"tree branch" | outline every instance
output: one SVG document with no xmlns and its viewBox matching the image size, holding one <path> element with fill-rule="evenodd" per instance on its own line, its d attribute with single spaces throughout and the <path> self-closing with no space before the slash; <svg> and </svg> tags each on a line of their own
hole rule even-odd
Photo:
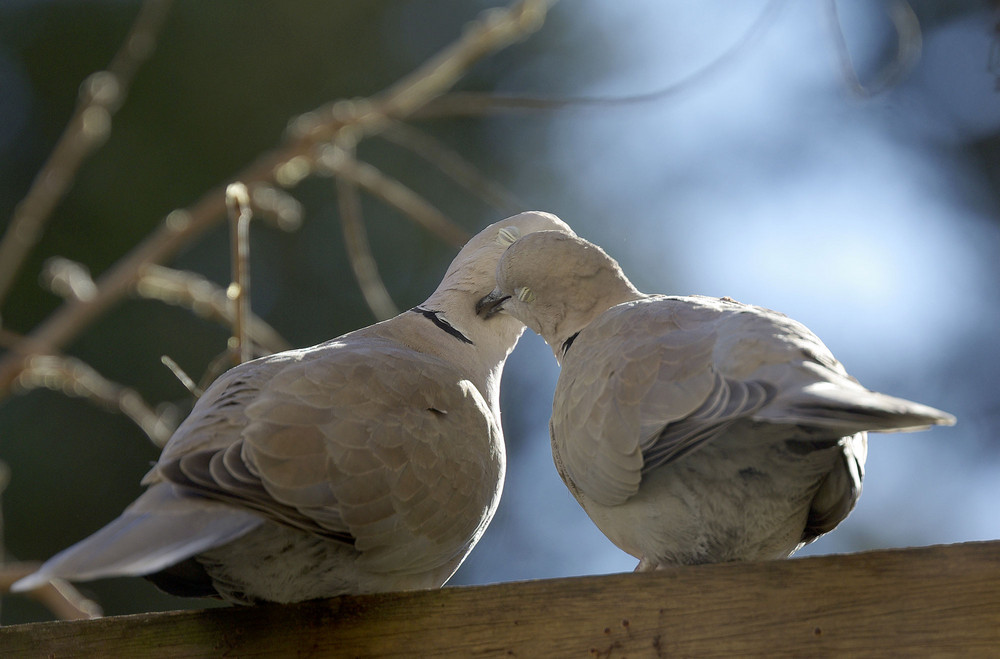
<svg viewBox="0 0 1000 659">
<path fill-rule="evenodd" d="M 70 583 L 62 579 L 54 579 L 45 585 L 28 592 L 27 596 L 38 601 L 48 608 L 60 620 L 74 620 L 91 619 L 101 617 L 102 611 L 97 603 L 85 597 Z M 8 563 L 0 567 L 0 593 L 9 593 L 10 587 L 16 581 L 34 572 L 40 567 L 40 563 L 27 562 L 23 563 Z"/>
<path fill-rule="evenodd" d="M 384 118 L 403 119 L 453 86 L 475 61 L 530 34 L 540 26 L 552 0 L 519 0 L 506 9 L 491 9 L 484 12 L 457 41 L 369 102 L 352 104 L 353 110 L 345 113 L 343 104 L 334 104 L 306 114 L 291 123 L 289 140 L 281 147 L 264 155 L 235 177 L 252 189 L 257 184 L 293 185 L 310 171 L 308 167 L 316 147 L 330 140 L 348 127 L 359 137 L 379 132 Z M 0 359 L 0 397 L 7 395 L 14 380 L 25 367 L 26 358 L 33 354 L 50 354 L 63 347 L 85 327 L 131 290 L 144 267 L 166 261 L 186 244 L 220 221 L 225 211 L 224 186 L 207 191 L 190 209 L 173 211 L 154 232 L 96 280 L 97 290 L 92 298 L 68 300 Z"/>
<path fill-rule="evenodd" d="M 226 191 L 226 202 L 230 225 L 232 273 L 231 282 L 227 290 L 227 296 L 234 306 L 232 332 L 229 347 L 233 354 L 235 365 L 249 361 L 252 357 L 252 349 L 248 334 L 250 311 L 249 240 L 249 226 L 252 216 L 249 193 L 246 186 L 240 182 L 228 185 Z"/>
<path fill-rule="evenodd" d="M 329 146 L 324 149 L 317 162 L 323 169 L 340 179 L 344 179 L 363 188 L 399 210 L 416 223 L 455 247 L 461 247 L 470 237 L 466 231 L 452 222 L 447 216 L 410 188 L 396 180 L 385 175 L 372 165 L 356 160 L 341 147 Z"/>
<path fill-rule="evenodd" d="M 145 0 L 123 44 L 105 70 L 94 73 L 83 83 L 75 111 L 49 158 L 38 173 L 25 197 L 18 205 L 0 244 L 0 304 L 4 300 L 31 249 L 36 245 L 53 210 L 71 186 L 77 171 L 85 159 L 104 143 L 110 133 L 112 116 L 121 106 L 134 74 L 153 51 L 156 39 L 173 0 Z"/>
<path fill-rule="evenodd" d="M 135 293 L 142 298 L 153 299 L 172 305 L 184 307 L 201 317 L 231 328 L 235 322 L 234 311 L 224 289 L 196 273 L 176 270 L 162 266 L 150 265 L 144 268 L 135 286 Z M 291 347 L 276 330 L 260 318 L 250 313 L 246 325 L 252 345 L 260 347 L 254 352 L 255 356 L 287 350 Z"/>
<path fill-rule="evenodd" d="M 863 84 L 860 80 L 850 54 L 839 16 L 836 0 L 827 0 L 827 11 L 843 76 L 850 90 L 859 97 L 867 98 L 880 94 L 895 85 L 909 72 L 920 57 L 922 49 L 922 35 L 920 25 L 916 15 L 909 3 L 904 0 L 894 0 L 889 8 L 889 15 L 897 34 L 897 47 L 895 56 L 886 66 L 882 67 L 871 83 Z"/>
<path fill-rule="evenodd" d="M 474 164 L 427 133 L 402 122 L 395 122 L 384 129 L 379 136 L 387 141 L 409 150 L 436 167 L 448 177 L 471 193 L 479 197 L 486 203 L 511 214 L 523 210 L 524 206 L 508 191 L 488 178 L 476 168 Z"/>
</svg>

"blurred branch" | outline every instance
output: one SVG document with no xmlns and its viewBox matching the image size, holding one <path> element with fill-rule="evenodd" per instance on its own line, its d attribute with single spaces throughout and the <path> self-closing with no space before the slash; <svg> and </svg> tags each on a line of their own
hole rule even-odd
<svg viewBox="0 0 1000 659">
<path fill-rule="evenodd" d="M 770 0 L 740 38 L 722 53 L 705 65 L 670 85 L 644 93 L 620 97 L 551 97 L 532 95 L 506 95 L 476 92 L 453 92 L 439 96 L 413 113 L 411 119 L 429 119 L 487 115 L 531 111 L 549 111 L 572 107 L 603 107 L 647 103 L 678 95 L 708 80 L 742 55 L 764 32 L 774 21 L 785 0 Z"/>
<path fill-rule="evenodd" d="M 230 221 L 232 280 L 227 290 L 227 296 L 234 306 L 232 333 L 228 347 L 233 353 L 235 365 L 249 361 L 252 357 L 252 350 L 248 334 L 250 306 L 249 247 L 249 226 L 252 216 L 249 193 L 246 186 L 240 182 L 228 185 L 226 191 L 226 205 Z"/>
<path fill-rule="evenodd" d="M 456 225 L 443 213 L 410 188 L 396 180 L 385 175 L 372 165 L 356 160 L 344 149 L 338 146 L 329 146 L 324 148 L 317 162 L 324 170 L 339 178 L 361 187 L 395 208 L 430 232 L 435 234 L 453 246 L 460 247 L 470 238 L 467 232 Z"/>
<path fill-rule="evenodd" d="M 898 84 L 913 67 L 920 57 L 922 49 L 922 31 L 917 17 L 909 3 L 904 0 L 893 0 L 889 7 L 889 15 L 897 34 L 897 46 L 895 55 L 889 63 L 881 69 L 870 84 L 866 85 L 861 82 L 852 60 L 840 19 L 836 0 L 828 0 L 827 5 L 829 20 L 832 30 L 843 76 L 852 92 L 860 97 L 868 98 L 877 95 Z"/>
<path fill-rule="evenodd" d="M 232 354 L 231 350 L 227 349 L 212 359 L 206 367 L 198 383 L 192 393 L 203 392 L 220 375 L 231 367 L 231 358 Z M 196 393 L 199 397 L 201 393 Z"/>
<path fill-rule="evenodd" d="M 477 60 L 527 37 L 541 27 L 548 9 L 556 0 L 518 0 L 506 9 L 496 8 L 487 9 L 474 21 L 467 25 L 460 39 L 428 60 L 416 70 L 371 99 L 358 102 L 339 101 L 300 116 L 290 124 L 291 132 L 303 139 L 310 139 L 314 142 L 325 142 L 333 139 L 348 122 L 358 134 L 375 134 L 384 126 L 386 118 L 408 118 L 453 86 Z M 352 114 L 353 120 L 345 121 Z"/>
<path fill-rule="evenodd" d="M 4 300 L 30 250 L 36 245 L 53 210 L 71 186 L 76 173 L 85 159 L 105 142 L 110 133 L 112 116 L 121 106 L 133 77 L 140 66 L 153 51 L 157 37 L 173 0 L 145 0 L 123 44 L 106 69 L 92 74 L 82 83 L 76 109 L 53 151 L 35 178 L 26 196 L 18 205 L 0 243 L 0 304 Z"/>
<path fill-rule="evenodd" d="M 409 150 L 436 167 L 455 182 L 490 205 L 513 214 L 525 207 L 511 193 L 492 181 L 477 169 L 474 164 L 427 133 L 409 125 L 399 122 L 394 122 L 386 127 L 379 135 L 383 139 Z"/>
<path fill-rule="evenodd" d="M 281 230 L 289 232 L 297 230 L 301 226 L 303 213 L 301 204 L 295 198 L 281 190 L 264 184 L 254 186 L 251 191 L 251 200 L 260 218 Z"/>
<path fill-rule="evenodd" d="M 161 355 L 161 363 L 168 368 L 171 372 L 189 392 L 194 398 L 199 398 L 205 392 L 200 386 L 196 384 L 192 378 L 181 368 L 177 362 L 167 355 Z"/>
<path fill-rule="evenodd" d="M 163 266 L 149 265 L 143 268 L 135 287 L 135 293 L 144 298 L 158 300 L 165 303 L 186 308 L 203 318 L 231 328 L 235 320 L 232 306 L 224 289 L 196 273 L 171 269 Z M 255 355 L 284 351 L 291 347 L 272 326 L 251 313 L 246 324 L 251 343 L 263 349 L 256 351 Z"/>
<path fill-rule="evenodd" d="M 61 257 L 51 257 L 44 262 L 40 278 L 43 285 L 57 295 L 65 299 L 87 300 L 92 298 L 96 293 L 96 286 L 88 270 L 83 264 Z"/>
<path fill-rule="evenodd" d="M 23 389 L 47 388 L 72 397 L 81 397 L 105 407 L 120 411 L 138 425 L 156 446 L 162 447 L 170 437 L 175 427 L 168 408 L 159 412 L 153 410 L 136 391 L 106 379 L 86 363 L 71 357 L 48 355 L 35 355 L 28 359 L 16 380 L 16 385 Z"/>
<path fill-rule="evenodd" d="M 60 620 L 75 620 L 101 617 L 102 611 L 97 603 L 85 597 L 74 587 L 63 579 L 54 579 L 45 585 L 26 593 L 26 595 L 38 601 L 48 608 Z M 18 580 L 36 571 L 41 564 L 34 562 L 4 564 L 0 569 L 0 593 L 9 593 L 11 585 Z"/>
<path fill-rule="evenodd" d="M 154 411 L 142 398 L 138 392 L 108 380 L 87 364 L 78 359 L 56 355 L 33 355 L 27 361 L 14 383 L 18 387 L 26 390 L 44 388 L 60 392 L 72 397 L 81 397 L 104 408 L 111 408 L 124 414 L 135 422 L 157 447 L 162 447 L 176 428 L 176 409 L 171 405 L 162 405 L 159 411 Z M 0 347 L 8 348 L 13 345 L 23 343 L 23 337 L 0 327 Z"/>
<path fill-rule="evenodd" d="M 526 37 L 540 27 L 552 0 L 520 0 L 505 8 L 488 9 L 467 28 L 458 40 L 370 101 L 345 105 L 336 103 L 306 114 L 291 122 L 288 141 L 276 150 L 262 156 L 235 177 L 252 189 L 258 184 L 291 186 L 309 174 L 315 148 L 347 132 L 356 139 L 377 133 L 388 119 L 404 119 L 452 87 L 478 59 Z M 167 260 L 186 244 L 220 221 L 225 212 L 224 187 L 218 187 L 207 192 L 190 208 L 171 212 L 155 231 L 95 281 L 97 289 L 92 299 L 69 299 L 13 347 L 0 361 L 0 396 L 6 395 L 14 381 L 25 368 L 30 355 L 53 353 L 66 344 L 98 316 L 132 290 L 144 267 Z M 439 226 L 455 242 L 461 241 L 456 232 Z"/>
<path fill-rule="evenodd" d="M 398 314 L 399 312 L 378 272 L 377 263 L 371 251 L 362 216 L 361 201 L 356 182 L 345 176 L 336 176 L 336 187 L 342 230 L 349 261 L 364 299 L 378 320 L 385 320 Z M 343 159 L 353 161 L 353 154 L 344 149 Z M 342 149 L 334 145 L 333 149 Z"/>
</svg>

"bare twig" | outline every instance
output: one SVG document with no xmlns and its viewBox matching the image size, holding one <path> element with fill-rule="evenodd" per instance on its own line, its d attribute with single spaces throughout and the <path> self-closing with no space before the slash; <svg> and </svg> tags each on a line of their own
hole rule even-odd
<svg viewBox="0 0 1000 659">
<path fill-rule="evenodd" d="M 196 273 L 171 269 L 163 266 L 151 265 L 144 267 L 134 290 L 141 297 L 187 308 L 201 317 L 231 328 L 235 321 L 234 310 L 224 289 Z M 277 331 L 260 318 L 251 313 L 246 326 L 256 356 L 286 350 L 292 347 Z"/>
<path fill-rule="evenodd" d="M 45 388 L 61 392 L 69 396 L 80 397 L 121 412 L 134 421 L 147 435 L 156 446 L 162 447 L 175 429 L 172 414 L 154 411 L 136 391 L 108 380 L 87 364 L 71 357 L 48 355 L 35 355 L 30 358 L 15 383 L 23 389 Z"/>
<path fill-rule="evenodd" d="M 376 111 L 363 111 L 347 116 L 330 111 L 314 111 L 294 122 L 289 141 L 280 148 L 261 157 L 236 177 L 251 188 L 259 184 L 291 184 L 300 179 L 293 176 L 283 179 L 280 174 L 296 162 L 296 173 L 306 176 L 316 146 L 334 138 L 346 125 L 352 125 L 359 135 L 372 134 L 381 127 L 383 116 L 401 120 L 450 88 L 477 59 L 525 37 L 539 27 L 550 4 L 550 0 L 519 0 L 506 9 L 490 9 L 467 29 L 457 42 L 375 98 Z M 6 395 L 31 354 L 53 354 L 97 317 L 131 290 L 144 267 L 163 262 L 222 218 L 225 210 L 224 189 L 216 188 L 206 193 L 189 209 L 171 212 L 157 230 L 97 279 L 97 292 L 91 300 L 68 300 L 0 359 L 0 396 Z"/>
<path fill-rule="evenodd" d="M 4 300 L 28 254 L 38 241 L 53 210 L 68 190 L 84 159 L 102 145 L 110 133 L 111 119 L 123 101 L 134 74 L 152 52 L 159 31 L 173 0 L 145 0 L 125 40 L 106 70 L 94 73 L 82 84 L 76 109 L 49 158 L 38 173 L 27 194 L 17 207 L 0 244 L 0 303 Z"/>
<path fill-rule="evenodd" d="M 865 85 L 859 79 L 848 48 L 840 19 L 836 0 L 828 0 L 827 8 L 836 48 L 844 78 L 853 93 L 864 98 L 875 96 L 894 86 L 911 70 L 920 57 L 922 49 L 922 31 L 916 15 L 909 3 L 904 0 L 893 0 L 889 8 L 889 15 L 897 34 L 897 51 L 891 62 L 882 68 L 870 84 Z"/>
<path fill-rule="evenodd" d="M 251 199 L 259 217 L 280 229 L 289 232 L 297 230 L 302 225 L 302 205 L 292 196 L 277 188 L 266 185 L 255 185 L 251 191 Z"/>
<path fill-rule="evenodd" d="M 0 347 L 7 349 L 11 349 L 15 346 L 18 345 L 24 341 L 24 337 L 17 333 L 6 329 L 0 326 Z"/>
<path fill-rule="evenodd" d="M 512 113 L 531 111 L 549 111 L 572 107 L 609 107 L 654 102 L 689 91 L 693 87 L 706 82 L 744 53 L 765 31 L 773 22 L 786 0 L 770 0 L 744 34 L 723 52 L 708 63 L 674 83 L 650 92 L 620 97 L 550 97 L 534 95 L 510 95 L 476 92 L 453 92 L 439 96 L 414 112 L 410 119 L 430 119 Z"/>
<path fill-rule="evenodd" d="M 318 142 L 331 141 L 343 127 L 349 124 L 359 134 L 375 135 L 386 123 L 385 118 L 401 119 L 412 115 L 452 87 L 477 60 L 527 37 L 541 27 L 548 9 L 555 0 L 518 0 L 506 9 L 492 8 L 485 11 L 474 21 L 468 25 L 460 39 L 428 60 L 412 73 L 406 76 L 372 99 L 352 102 L 339 101 L 300 116 L 290 123 L 292 134 Z"/>
<path fill-rule="evenodd" d="M 41 282 L 54 293 L 66 299 L 88 300 L 94 296 L 97 290 L 89 271 L 83 264 L 61 257 L 51 257 L 45 261 L 41 275 Z"/>
<path fill-rule="evenodd" d="M 232 280 L 227 290 L 227 296 L 235 305 L 233 329 L 229 347 L 233 354 L 236 365 L 252 359 L 252 350 L 248 335 L 250 308 L 249 247 L 249 226 L 252 215 L 248 190 L 243 183 L 238 182 L 228 185 L 226 191 L 226 202 L 230 223 L 232 274 Z"/>
<path fill-rule="evenodd" d="M 220 375 L 227 370 L 232 367 L 232 351 L 227 349 L 212 359 L 206 367 L 196 387 L 197 390 L 204 391 Z"/>
<path fill-rule="evenodd" d="M 66 620 L 88 619 L 101 617 L 102 613 L 101 607 L 95 602 L 85 597 L 69 583 L 62 579 L 54 579 L 45 585 L 26 593 L 30 597 L 39 601 L 45 606 L 59 619 Z M 0 569 L 0 592 L 8 593 L 12 584 L 18 580 L 33 573 L 40 567 L 40 563 L 33 562 L 6 563 Z"/>
<path fill-rule="evenodd" d="M 443 213 L 410 188 L 384 174 L 372 165 L 355 160 L 348 152 L 337 146 L 326 146 L 317 161 L 324 171 L 359 186 L 390 205 L 395 207 L 415 222 L 454 246 L 459 247 L 469 240 L 468 233 L 456 225 Z"/>
<path fill-rule="evenodd" d="M 70 396 L 84 398 L 105 408 L 115 409 L 132 419 L 147 435 L 156 446 L 162 447 L 172 433 L 177 423 L 177 411 L 173 406 L 165 405 L 154 411 L 136 391 L 108 380 L 87 364 L 77 359 L 58 355 L 34 355 L 27 361 L 26 366 L 15 381 L 16 386 L 24 389 L 45 388 L 58 391 Z M 24 343 L 24 337 L 0 327 L 0 347 L 9 348 Z"/>
<path fill-rule="evenodd" d="M 401 122 L 393 122 L 378 135 L 386 140 L 409 150 L 423 158 L 465 189 L 478 196 L 488 204 L 512 214 L 525 208 L 512 194 L 499 185 L 489 179 L 468 160 L 460 154 L 425 132 Z"/>
<path fill-rule="evenodd" d="M 336 176 L 336 185 L 342 230 L 346 249 L 351 267 L 363 296 L 375 317 L 380 320 L 391 318 L 399 313 L 379 274 L 376 261 L 371 251 L 363 221 L 360 196 L 355 181 L 343 176 Z M 353 155 L 344 147 L 344 158 L 353 160 Z M 342 147 L 334 146 L 335 150 Z"/>
<path fill-rule="evenodd" d="M 161 355 L 161 361 L 181 383 L 195 398 L 200 398 L 204 391 L 194 381 L 180 366 L 175 360 L 166 355 Z"/>
<path fill-rule="evenodd" d="M 468 25 L 462 38 L 423 64 L 417 71 L 394 84 L 376 100 L 383 114 L 390 117 L 403 117 L 409 115 L 452 87 L 476 61 L 487 55 L 525 38 L 540 28 L 545 19 L 548 8 L 553 4 L 555 0 L 520 0 L 505 10 L 500 8 L 488 9 L 475 21 Z"/>
</svg>

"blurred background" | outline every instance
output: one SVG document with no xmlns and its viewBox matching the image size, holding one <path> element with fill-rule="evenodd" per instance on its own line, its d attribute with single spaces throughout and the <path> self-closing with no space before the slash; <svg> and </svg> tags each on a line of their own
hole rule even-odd
<svg viewBox="0 0 1000 659">
<path fill-rule="evenodd" d="M 414 126 L 460 154 L 515 197 L 519 208 L 552 211 L 616 257 L 641 291 L 728 296 L 788 313 L 815 331 L 852 373 L 867 387 L 939 407 L 958 416 L 957 427 L 872 437 L 863 496 L 852 517 L 801 555 L 1000 538 L 1000 449 L 993 426 L 1000 420 L 1000 351 L 994 346 L 1000 312 L 1000 49 L 995 5 L 967 0 L 862 1 L 812 2 L 638 1 L 575 0 L 556 4 L 539 33 L 475 65 L 457 89 L 523 95 L 610 99 L 670 90 L 637 102 L 571 104 L 555 109 L 412 122 Z M 38 284 L 44 259 L 61 255 L 102 273 L 177 208 L 188 206 L 281 141 L 288 119 L 333 100 L 374 95 L 460 36 L 463 26 L 493 2 L 388 0 L 348 3 L 178 0 L 173 6 L 152 57 L 139 70 L 106 144 L 85 162 L 0 310 L 5 330 L 27 334 L 61 302 Z M 0 458 L 11 472 L 3 498 L 3 542 L 8 560 L 43 560 L 110 521 L 140 492 L 139 481 L 158 451 L 127 417 L 53 391 L 35 390 L 0 400 Z M 558 367 L 544 343 L 528 332 L 507 364 L 502 401 L 509 466 L 504 498 L 493 524 L 451 584 L 466 584 L 628 571 L 637 563 L 606 540 L 567 493 L 551 464 L 546 426 Z M 0 5 L 0 229 L 7 223 L 73 112 L 81 81 L 108 65 L 140 7 L 129 0 L 7 0 Z M 254 223 L 251 239 L 253 309 L 295 346 L 311 345 L 374 321 L 347 264 L 333 180 L 316 176 L 290 190 L 303 205 L 303 224 L 291 233 Z M 196 376 L 224 349 L 228 331 L 177 307 L 132 298 L 117 305 L 79 335 L 66 351 L 151 401 L 190 405 L 186 391 L 159 361 L 165 353 Z M 378 200 L 364 197 L 364 217 L 381 275 L 400 309 L 418 304 L 433 289 L 456 251 Z M 511 213 L 470 194 L 406 148 L 375 137 L 360 143 L 357 156 L 418 192 L 470 232 Z M 116 579 L 80 585 L 111 614 L 208 605 L 162 595 L 142 579 Z M 221 225 L 181 252 L 170 266 L 195 271 L 224 286 L 229 278 L 228 235 Z M 0 623 L 51 619 L 46 608 L 21 596 L 3 596 Z"/>
</svg>

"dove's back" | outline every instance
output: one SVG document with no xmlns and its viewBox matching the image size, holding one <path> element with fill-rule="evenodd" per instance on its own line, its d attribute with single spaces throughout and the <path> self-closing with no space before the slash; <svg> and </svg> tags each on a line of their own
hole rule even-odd
<svg viewBox="0 0 1000 659">
<path fill-rule="evenodd" d="M 623 549 L 643 559 L 644 565 L 780 558 L 838 525 L 859 498 L 867 447 L 865 431 L 913 430 L 954 421 L 951 416 L 932 408 L 867 390 L 855 381 L 818 338 L 803 325 L 776 312 L 723 299 L 694 296 L 648 296 L 607 309 L 565 344 L 551 423 L 554 459 L 565 482 L 600 528 Z"/>
<path fill-rule="evenodd" d="M 639 570 L 663 565 L 781 558 L 835 526 L 848 514 L 860 494 L 868 431 L 910 430 L 955 422 L 952 416 L 932 408 L 870 391 L 853 379 L 810 330 L 779 313 L 721 298 L 645 295 L 630 282 L 618 263 L 597 245 L 567 233 L 544 231 L 518 238 L 505 252 L 497 266 L 496 287 L 476 304 L 482 315 L 510 314 L 544 337 L 562 366 L 554 397 L 550 429 L 554 462 L 565 483 L 599 528 L 619 547 L 640 559 Z"/>
<path fill-rule="evenodd" d="M 206 392 L 144 481 L 150 488 L 116 520 L 92 536 L 56 556 L 19 588 L 29 588 L 56 576 L 72 580 L 155 573 L 154 582 L 176 594 L 202 595 L 217 591 L 236 601 L 291 601 L 347 592 L 435 587 L 445 582 L 481 535 L 498 503 L 504 470 L 502 434 L 481 394 L 451 363 L 363 331 L 304 350 L 289 351 L 247 363 L 226 373 Z"/>
<path fill-rule="evenodd" d="M 312 347 L 280 353 L 242 364 L 219 377 L 206 391 L 163 449 L 160 459 L 143 481 L 149 490 L 106 528 L 58 555 L 13 587 L 23 591 L 55 577 L 74 579 L 153 573 L 153 581 L 171 592 L 188 595 L 219 594 L 233 601 L 295 601 L 353 593 L 439 587 L 449 579 L 481 536 L 497 508 L 504 478 L 505 458 L 500 421 L 499 388 L 504 362 L 525 327 L 512 317 L 478 318 L 475 303 L 494 286 L 496 263 L 506 248 L 521 235 L 542 230 L 572 231 L 552 214 L 529 211 L 490 225 L 469 240 L 450 265 L 437 289 L 419 306 L 390 319 Z"/>
</svg>

